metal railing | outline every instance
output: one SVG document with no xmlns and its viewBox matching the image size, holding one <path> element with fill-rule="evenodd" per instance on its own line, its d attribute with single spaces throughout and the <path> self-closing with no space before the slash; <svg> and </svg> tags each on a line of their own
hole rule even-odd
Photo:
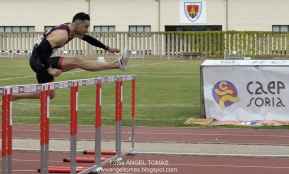
<svg viewBox="0 0 289 174">
<path fill-rule="evenodd" d="M 141 33 L 125 32 L 101 33 L 89 33 L 107 45 L 121 49 L 127 48 L 131 50 L 141 51 L 143 55 L 164 56 L 176 56 L 183 55 L 183 53 L 197 53 L 203 56 L 210 57 L 222 57 L 226 55 L 239 54 L 237 55 L 256 57 L 289 57 L 289 32 L 280 33 L 272 32 L 240 32 L 231 31 L 227 32 L 145 32 Z M 41 39 L 42 33 L 33 32 L 35 33 L 0 33 L 0 48 L 1 52 L 24 52 L 25 50 L 29 52 L 32 48 L 34 43 Z M 104 50 L 96 49 L 79 39 L 74 39 L 61 50 L 58 54 L 77 55 L 84 55 L 82 56 L 105 54 Z"/>
</svg>

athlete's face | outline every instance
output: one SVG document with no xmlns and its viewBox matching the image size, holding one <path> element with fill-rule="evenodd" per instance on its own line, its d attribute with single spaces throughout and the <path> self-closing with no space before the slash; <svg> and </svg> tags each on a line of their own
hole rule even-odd
<svg viewBox="0 0 289 174">
<path fill-rule="evenodd" d="M 88 20 L 83 20 L 85 21 L 81 21 L 77 22 L 76 28 L 76 32 L 79 34 L 84 34 L 88 32 L 90 24 L 90 21 Z"/>
</svg>

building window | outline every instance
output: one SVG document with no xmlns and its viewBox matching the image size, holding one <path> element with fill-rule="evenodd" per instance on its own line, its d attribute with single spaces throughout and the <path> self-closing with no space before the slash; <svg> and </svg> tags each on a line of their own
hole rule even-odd
<svg viewBox="0 0 289 174">
<path fill-rule="evenodd" d="M 16 26 L 11 28 L 13 32 L 21 32 L 21 31 L 20 27 Z"/>
<path fill-rule="evenodd" d="M 4 27 L 4 32 L 12 32 L 12 27 L 8 26 Z"/>
<path fill-rule="evenodd" d="M 56 26 L 44 26 L 44 32 L 46 32 L 50 30 Z"/>
<path fill-rule="evenodd" d="M 101 25 L 97 26 L 94 26 L 94 32 L 115 32 L 115 26 L 110 26 L 112 25 L 108 26 Z"/>
<path fill-rule="evenodd" d="M 36 29 L 35 28 L 34 26 L 0 26 L 0 32 L 32 32 Z"/>
<path fill-rule="evenodd" d="M 34 27 L 30 27 L 32 26 L 28 27 L 28 32 L 34 32 L 35 31 L 35 27 L 33 26 Z"/>
<path fill-rule="evenodd" d="M 289 32 L 289 25 L 273 25 L 272 27 L 272 31 L 275 32 Z"/>
<path fill-rule="evenodd" d="M 20 32 L 30 32 L 31 29 L 30 29 L 26 27 L 21 27 L 23 28 L 19 28 Z M 34 30 L 33 28 L 32 32 Z"/>
<path fill-rule="evenodd" d="M 147 25 L 130 25 L 129 28 L 129 32 L 151 32 L 151 26 Z"/>
</svg>

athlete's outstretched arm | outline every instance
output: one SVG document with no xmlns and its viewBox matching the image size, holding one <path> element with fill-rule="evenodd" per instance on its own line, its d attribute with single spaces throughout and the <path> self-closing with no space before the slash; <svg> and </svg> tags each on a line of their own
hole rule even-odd
<svg viewBox="0 0 289 174">
<path fill-rule="evenodd" d="M 84 35 L 79 36 L 79 38 L 96 47 L 97 47 L 101 48 L 107 51 L 112 53 L 116 53 L 121 52 L 118 49 L 112 48 L 109 47 L 104 44 L 95 38 L 89 35 L 84 34 Z"/>
</svg>

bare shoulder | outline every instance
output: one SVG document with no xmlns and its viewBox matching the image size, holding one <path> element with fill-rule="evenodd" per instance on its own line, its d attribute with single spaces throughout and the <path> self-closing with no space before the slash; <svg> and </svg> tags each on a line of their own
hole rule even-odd
<svg viewBox="0 0 289 174">
<path fill-rule="evenodd" d="M 51 33 L 48 37 L 52 38 L 56 38 L 62 40 L 67 40 L 68 38 L 68 32 L 65 30 L 59 29 L 61 30 L 56 30 Z"/>
<path fill-rule="evenodd" d="M 68 38 L 68 34 L 66 30 L 56 30 L 52 32 L 47 38 L 47 39 L 52 45 L 53 46 L 59 46 L 67 42 Z"/>
</svg>

